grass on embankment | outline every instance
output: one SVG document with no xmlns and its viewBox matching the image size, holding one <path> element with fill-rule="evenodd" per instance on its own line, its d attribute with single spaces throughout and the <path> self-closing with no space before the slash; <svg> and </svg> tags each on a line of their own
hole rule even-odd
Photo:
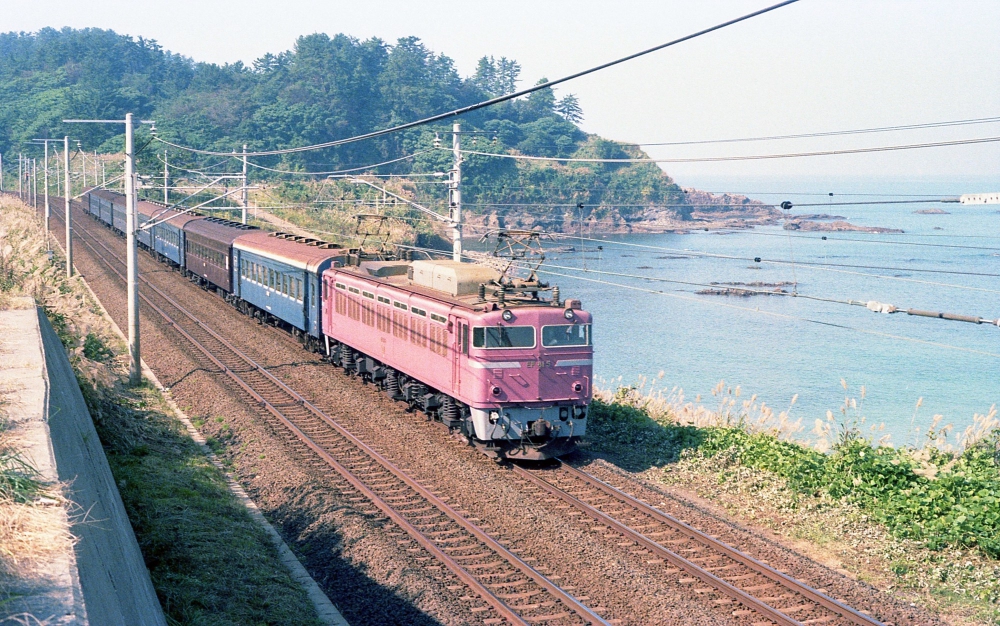
<svg viewBox="0 0 1000 626">
<path fill-rule="evenodd" d="M 787 414 L 761 419 L 754 402 L 726 405 L 723 411 L 712 413 L 623 388 L 594 401 L 588 433 L 592 453 L 656 482 L 674 486 L 715 502 L 750 525 L 765 526 L 795 541 L 811 544 L 815 555 L 883 589 L 933 607 L 947 615 L 981 623 L 1000 623 L 1000 432 L 995 412 L 981 416 L 956 450 L 941 445 L 941 432 L 929 428 L 926 445 L 918 448 L 874 444 L 862 431 L 860 417 L 848 399 L 843 415 L 848 424 L 829 419 L 816 426 L 826 452 L 788 440 Z"/>
<path fill-rule="evenodd" d="M 130 389 L 122 385 L 127 373 L 127 355 L 124 345 L 102 316 L 80 279 L 66 279 L 61 257 L 48 264 L 40 224 L 33 211 L 17 201 L 0 198 L 0 302 L 11 295 L 31 295 L 40 303 L 68 351 L 154 585 L 170 624 L 318 624 L 314 608 L 301 587 L 290 578 L 270 540 L 228 488 L 223 475 L 190 439 L 157 390 L 148 385 Z"/>
</svg>

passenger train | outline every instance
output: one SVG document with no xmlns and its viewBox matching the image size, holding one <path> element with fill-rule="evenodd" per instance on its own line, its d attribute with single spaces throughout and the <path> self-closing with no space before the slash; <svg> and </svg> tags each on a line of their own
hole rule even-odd
<svg viewBox="0 0 1000 626">
<path fill-rule="evenodd" d="M 156 258 L 175 267 L 184 275 L 227 300 L 241 312 L 265 323 L 287 329 L 306 347 L 352 375 L 358 376 L 448 427 L 490 455 L 502 458 L 539 460 L 567 453 L 585 435 L 592 392 L 592 319 L 576 299 L 559 299 L 558 290 L 507 278 L 492 268 L 470 263 L 373 255 L 316 239 L 260 229 L 224 219 L 174 211 L 157 202 L 138 201 L 139 244 Z M 125 196 L 96 188 L 86 194 L 86 205 L 92 217 L 123 235 L 125 227 Z"/>
</svg>

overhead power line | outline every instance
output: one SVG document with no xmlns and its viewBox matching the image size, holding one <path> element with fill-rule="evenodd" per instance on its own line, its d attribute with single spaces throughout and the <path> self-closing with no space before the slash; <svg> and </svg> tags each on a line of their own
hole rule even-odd
<svg viewBox="0 0 1000 626">
<path fill-rule="evenodd" d="M 647 249 L 693 256 L 724 259 L 758 263 L 790 265 L 792 261 L 784 259 L 766 259 L 762 257 L 747 257 L 675 248 L 633 243 L 560 233 L 544 233 L 556 238 L 562 238 L 575 241 L 590 241 L 605 245 L 614 245 Z M 1000 273 L 988 273 L 953 270 L 943 270 L 906 267 L 895 267 L 810 261 L 794 261 L 795 266 L 814 266 L 818 268 L 844 268 L 910 272 L 987 277 L 1000 277 Z"/>
<path fill-rule="evenodd" d="M 575 79 L 696 38 L 767 13 L 794 3 L 799 0 L 786 0 L 765 8 L 627 56 L 548 82 L 494 98 L 408 123 L 343 139 L 290 149 L 248 152 L 244 155 L 252 157 L 295 153 L 328 148 L 378 137 L 423 125 L 455 117 L 517 98 Z M 220 156 L 232 156 L 232 153 L 204 150 L 175 144 L 158 137 L 158 141 L 175 148 L 192 152 Z"/>
<path fill-rule="evenodd" d="M 717 306 L 794 321 L 802 322 L 896 340 L 921 344 L 944 349 L 1000 358 L 1000 353 L 996 353 L 910 337 L 793 315 L 752 307 L 743 306 L 692 295 L 687 295 L 581 276 L 552 271 L 543 266 L 536 270 L 540 273 L 588 282 L 606 285 L 628 290 L 664 296 L 711 306 Z M 810 296 L 809 299 L 855 306 L 864 306 L 875 312 L 905 312 L 912 315 L 1000 326 L 1000 320 L 992 320 L 967 316 L 910 309 L 905 311 L 899 310 L 892 306 L 872 301 L 861 302 L 857 301 L 828 299 Z M 433 254 L 447 254 L 438 250 L 408 246 L 403 247 L 420 250 Z M 479 261 L 476 257 L 465 255 L 474 261 Z M 572 268 L 576 271 L 583 271 L 578 268 Z M 588 273 L 594 273 L 591 269 Z"/>
<path fill-rule="evenodd" d="M 964 145 L 980 144 L 1000 142 L 1000 137 L 979 138 L 911 144 L 835 150 L 774 154 L 686 158 L 633 158 L 615 159 L 551 157 L 505 154 L 466 150 L 462 150 L 463 154 L 528 161 L 538 161 L 580 163 L 686 163 L 742 161 L 856 154 Z"/>
<path fill-rule="evenodd" d="M 247 164 L 253 167 L 264 170 L 277 173 L 294 175 L 311 176 L 346 174 L 354 173 L 414 158 L 418 156 L 434 150 L 432 147 L 424 150 L 397 158 L 374 164 L 347 169 L 319 172 L 284 170 L 271 168 L 248 161 Z"/>
<path fill-rule="evenodd" d="M 921 242 L 899 241 L 893 241 L 878 239 L 864 239 L 823 234 L 814 236 L 801 234 L 791 234 L 792 230 L 781 233 L 770 233 L 753 230 L 742 231 L 722 231 L 727 233 L 738 232 L 748 232 L 757 236 L 790 237 L 820 241 L 843 241 L 886 245 L 909 246 L 941 248 L 979 250 L 995 252 L 1000 252 L 1000 247 L 992 246 L 975 246 L 955 244 L 945 244 Z"/>
<path fill-rule="evenodd" d="M 919 129 L 936 128 L 996 123 L 1000 122 L 1000 117 L 987 117 L 962 120 L 924 123 L 870 128 L 820 132 L 737 138 L 706 140 L 631 143 L 620 142 L 625 145 L 644 146 L 676 146 L 750 142 L 848 135 L 878 133 Z"/>
<path fill-rule="evenodd" d="M 538 272 L 588 282 L 597 283 L 629 290 L 665 296 L 678 299 L 734 309 L 785 319 L 852 331 L 869 335 L 927 345 L 940 348 L 1000 358 L 1000 353 L 989 352 L 926 340 L 850 326 L 842 324 L 792 315 L 751 307 L 743 306 L 680 294 L 597 279 L 571 275 L 545 270 L 543 266 Z"/>
</svg>

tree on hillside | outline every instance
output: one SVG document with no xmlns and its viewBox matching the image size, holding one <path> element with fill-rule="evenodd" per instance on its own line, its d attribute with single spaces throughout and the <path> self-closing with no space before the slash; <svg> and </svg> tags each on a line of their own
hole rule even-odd
<svg viewBox="0 0 1000 626">
<path fill-rule="evenodd" d="M 529 95 L 525 103 L 524 110 L 528 117 L 527 122 L 531 119 L 553 114 L 556 101 L 554 93 L 551 88 L 545 88 L 534 92 Z M 536 86 L 545 84 L 549 82 L 547 78 L 542 78 L 534 85 Z"/>
<path fill-rule="evenodd" d="M 479 59 L 476 72 L 470 81 L 490 97 L 497 97 L 515 92 L 517 88 L 521 67 L 518 62 L 502 57 L 498 60 L 491 56 Z"/>
<path fill-rule="evenodd" d="M 567 120 L 575 124 L 579 124 L 583 119 L 583 114 L 577 98 L 574 94 L 568 94 L 557 101 L 553 109 Z"/>
</svg>

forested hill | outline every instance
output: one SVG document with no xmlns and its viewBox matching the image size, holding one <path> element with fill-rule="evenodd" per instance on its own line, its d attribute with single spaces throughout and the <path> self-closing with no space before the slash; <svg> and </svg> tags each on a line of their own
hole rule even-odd
<svg viewBox="0 0 1000 626">
<path fill-rule="evenodd" d="M 123 118 L 126 111 L 156 121 L 161 137 L 185 145 L 230 152 L 247 142 L 251 150 L 293 147 L 344 138 L 472 104 L 522 87 L 519 64 L 505 58 L 483 57 L 474 75 L 462 78 L 450 58 L 427 49 L 416 37 L 403 38 L 392 44 L 375 38 L 363 41 L 344 35 L 315 34 L 298 38 L 293 50 L 263 56 L 251 65 L 202 63 L 164 50 L 154 41 L 97 29 L 45 29 L 37 33 L 0 34 L 0 149 L 6 157 L 29 150 L 23 143 L 34 137 L 79 137 L 85 150 L 121 151 L 120 127 L 105 125 L 66 125 L 63 118 Z M 599 221 L 616 230 L 628 230 L 632 224 L 684 222 L 706 207 L 692 207 L 685 193 L 653 164 L 534 164 L 471 155 L 464 166 L 464 199 L 473 213 L 486 214 L 482 219 L 559 226 L 568 219 Z M 466 147 L 488 152 L 513 152 L 541 156 L 618 158 L 644 156 L 640 149 L 586 134 L 577 125 L 584 115 L 575 96 L 544 89 L 524 98 L 462 116 L 463 129 L 484 131 L 466 138 Z M 306 171 L 327 171 L 381 162 L 432 147 L 436 130 L 448 145 L 450 123 L 423 127 L 341 147 L 256 160 L 260 165 Z M 380 169 L 381 174 L 448 170 L 452 158 L 447 151 L 431 151 Z M 740 198 L 700 198 L 700 204 L 717 204 L 720 213 L 768 213 Z M 140 154 L 140 167 L 149 171 L 160 170 L 151 149 Z M 583 212 L 557 206 L 521 208 L 505 205 L 508 204 L 587 205 Z M 192 156 L 177 154 L 171 157 L 177 164 L 194 163 Z"/>
</svg>

